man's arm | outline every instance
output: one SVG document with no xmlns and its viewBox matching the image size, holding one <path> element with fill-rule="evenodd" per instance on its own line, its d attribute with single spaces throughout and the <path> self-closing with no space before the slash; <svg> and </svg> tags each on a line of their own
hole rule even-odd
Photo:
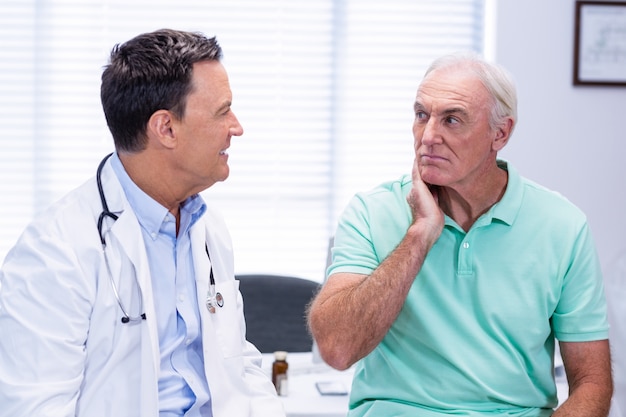
<svg viewBox="0 0 626 417">
<path fill-rule="evenodd" d="M 409 290 L 424 261 L 428 252 L 441 233 L 444 223 L 444 217 L 437 203 L 436 197 L 421 180 L 416 164 L 414 164 L 413 175 L 413 187 L 406 199 L 412 209 L 413 222 L 409 227 L 403 239 L 385 260 L 369 276 L 350 273 L 339 273 L 331 275 L 313 302 L 309 311 L 309 325 L 324 360 L 330 365 L 338 369 L 346 369 L 354 363 L 371 352 L 381 341 L 397 317 L 403 305 Z"/>
<path fill-rule="evenodd" d="M 608 340 L 585 342 L 560 342 L 560 349 L 569 385 L 569 398 L 554 412 L 553 417 L 577 416 L 592 417 L 607 417 L 609 410 L 613 387 L 611 371 L 610 352 Z"/>
<path fill-rule="evenodd" d="M 309 313 L 309 322 L 312 333 L 317 343 L 321 355 L 328 364 L 337 369 L 347 369 L 354 363 L 371 352 L 381 341 L 399 314 L 412 283 L 420 268 L 430 246 L 419 241 L 417 231 L 408 234 L 400 244 L 370 276 L 347 273 L 332 274 L 312 304 Z"/>
</svg>

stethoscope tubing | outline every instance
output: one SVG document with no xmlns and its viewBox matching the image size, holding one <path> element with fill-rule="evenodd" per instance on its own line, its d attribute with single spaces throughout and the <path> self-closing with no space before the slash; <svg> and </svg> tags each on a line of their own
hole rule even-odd
<svg viewBox="0 0 626 417">
<path fill-rule="evenodd" d="M 119 307 L 123 314 L 121 322 L 125 324 L 132 322 L 139 322 L 146 319 L 146 314 L 143 312 L 136 316 L 131 316 L 124 306 L 121 299 L 118 289 L 114 281 L 107 253 L 106 235 L 110 229 L 103 233 L 104 220 L 108 217 L 115 222 L 119 216 L 109 210 L 102 183 L 101 174 L 106 161 L 114 154 L 112 152 L 104 157 L 98 166 L 96 174 L 96 181 L 99 195 L 102 207 L 102 211 L 98 217 L 97 226 L 102 246 L 102 249 L 106 267 L 113 293 Z M 210 275 L 210 281 L 206 299 L 206 307 L 210 313 L 214 314 L 216 311 L 216 306 L 222 308 L 224 304 L 224 298 L 220 292 L 216 292 L 216 288 L 212 265 L 211 264 Z M 135 270 L 134 279 L 138 289 L 139 297 L 139 311 L 143 311 L 143 297 L 140 285 Z M 205 243 L 205 249 L 210 263 L 211 260 L 206 242 Z"/>
<path fill-rule="evenodd" d="M 118 305 L 123 313 L 121 320 L 122 323 L 126 324 L 130 322 L 138 322 L 146 319 L 146 314 L 143 312 L 136 316 L 131 316 L 123 304 L 113 277 L 107 253 L 107 245 L 105 237 L 109 230 L 103 233 L 104 220 L 107 216 L 114 221 L 118 220 L 118 216 L 109 210 L 102 184 L 101 177 L 102 170 L 106 162 L 114 153 L 110 153 L 102 159 L 97 169 L 96 176 L 96 181 L 100 199 L 103 209 L 98 218 L 97 225 L 100 238 L 102 245 L 102 249 L 106 267 L 112 289 Z M 138 289 L 140 305 L 139 311 L 143 311 L 143 298 L 136 272 L 134 278 Z"/>
</svg>

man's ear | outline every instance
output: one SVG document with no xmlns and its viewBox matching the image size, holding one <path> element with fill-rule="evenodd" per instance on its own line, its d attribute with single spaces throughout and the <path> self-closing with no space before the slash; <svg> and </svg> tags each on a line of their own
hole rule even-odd
<svg viewBox="0 0 626 417">
<path fill-rule="evenodd" d="M 153 113 L 148 122 L 147 128 L 148 132 L 147 133 L 149 138 L 152 137 L 162 146 L 168 148 L 172 148 L 176 146 L 176 138 L 174 132 L 174 121 L 173 116 L 169 110 L 158 110 Z"/>
<path fill-rule="evenodd" d="M 494 139 L 492 147 L 494 151 L 499 151 L 504 148 L 504 147 L 508 142 L 514 126 L 514 122 L 512 118 L 507 118 L 504 123 L 501 124 L 496 130 Z"/>
</svg>

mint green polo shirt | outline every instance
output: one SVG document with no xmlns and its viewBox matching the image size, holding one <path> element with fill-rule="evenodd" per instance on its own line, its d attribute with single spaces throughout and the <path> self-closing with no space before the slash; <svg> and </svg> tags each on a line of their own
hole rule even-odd
<svg viewBox="0 0 626 417">
<path fill-rule="evenodd" d="M 564 197 L 521 177 L 510 164 L 499 160 L 499 165 L 509 173 L 507 189 L 502 199 L 476 221 L 467 233 L 447 216 L 442 234 L 429 253 L 410 290 L 399 316 L 377 348 L 357 364 L 350 399 L 350 417 L 480 415 L 549 416 L 558 402 L 553 374 L 555 341 L 588 341 L 608 338 L 608 325 L 600 265 L 585 215 Z M 411 221 L 411 214 L 406 198 L 411 186 L 411 176 L 406 176 L 354 197 L 339 220 L 328 274 L 343 272 L 370 274 L 401 241 Z"/>
</svg>

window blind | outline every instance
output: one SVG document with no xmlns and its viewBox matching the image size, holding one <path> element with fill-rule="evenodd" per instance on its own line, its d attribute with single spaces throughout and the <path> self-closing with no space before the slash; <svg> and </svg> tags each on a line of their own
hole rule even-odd
<svg viewBox="0 0 626 417">
<path fill-rule="evenodd" d="M 274 273 L 323 280 L 328 241 L 340 212 L 352 194 L 410 171 L 412 160 L 412 100 L 426 65 L 440 53 L 460 49 L 482 50 L 484 5 L 478 0 L 389 0 L 385 2 L 346 0 L 179 0 L 175 2 L 160 0 L 91 0 L 4 0 L 0 5 L 0 119 L 5 129 L 0 165 L 2 204 L 0 208 L 0 260 L 4 257 L 27 222 L 56 199 L 94 175 L 99 160 L 114 148 L 99 103 L 100 76 L 112 46 L 138 34 L 165 27 L 198 31 L 217 37 L 224 50 L 224 61 L 233 89 L 233 108 L 244 128 L 244 136 L 233 138 L 230 153 L 231 178 L 202 193 L 206 201 L 223 212 L 234 240 L 236 273 Z"/>
<path fill-rule="evenodd" d="M 440 1 L 415 0 L 411 1 L 389 0 L 383 3 L 347 1 L 342 17 L 344 34 L 341 40 L 337 87 L 338 95 L 337 102 L 339 119 L 334 137 L 335 153 L 333 219 L 339 214 L 352 195 L 357 191 L 367 190 L 384 181 L 391 180 L 411 171 L 414 156 L 412 131 L 414 99 L 419 82 L 431 61 L 442 54 L 459 50 L 482 51 L 483 6 L 481 2 L 460 0 Z"/>
<path fill-rule="evenodd" d="M 34 160 L 35 92 L 34 76 L 35 66 L 34 0 L 7 2 L 0 4 L 0 85 L 0 123 L 3 127 L 4 134 L 0 136 L 2 147 L 0 155 L 0 259 L 3 259 L 5 253 L 26 224 L 31 219 L 34 209 Z"/>
</svg>

